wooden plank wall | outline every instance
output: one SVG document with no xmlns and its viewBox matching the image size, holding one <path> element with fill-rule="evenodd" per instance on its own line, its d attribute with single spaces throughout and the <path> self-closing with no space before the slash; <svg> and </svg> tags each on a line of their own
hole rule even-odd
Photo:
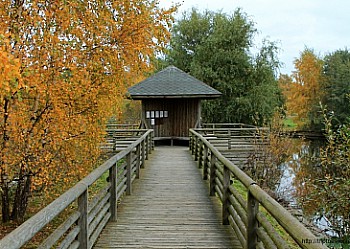
<svg viewBox="0 0 350 249">
<path fill-rule="evenodd" d="M 146 123 L 146 127 L 154 129 L 154 137 L 170 137 L 174 138 L 179 137 L 188 137 L 189 135 L 188 130 L 195 127 L 200 117 L 200 99 L 147 99 L 142 101 L 142 120 Z M 146 117 L 146 111 L 168 111 L 168 118 L 160 118 L 155 120 L 155 125 L 151 125 L 151 119 Z"/>
</svg>

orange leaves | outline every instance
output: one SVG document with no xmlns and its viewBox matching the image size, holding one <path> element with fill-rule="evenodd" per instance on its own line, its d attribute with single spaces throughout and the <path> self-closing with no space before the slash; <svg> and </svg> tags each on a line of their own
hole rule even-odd
<svg viewBox="0 0 350 249">
<path fill-rule="evenodd" d="M 13 1 L 7 0 L 0 3 L 0 51 L 0 135 L 1 155 L 0 168 L 12 179 L 33 174 L 33 187 L 37 189 L 54 187 L 56 183 L 72 183 L 88 173 L 95 164 L 99 155 L 99 144 L 102 139 L 106 120 L 120 111 L 127 87 L 135 83 L 152 69 L 151 61 L 156 54 L 163 49 L 170 36 L 168 28 L 172 21 L 172 14 L 175 9 L 160 10 L 156 1 L 137 0 L 131 1 L 107 1 L 92 0 L 87 2 L 71 0 L 63 1 L 49 1 L 33 0 L 28 4 L 24 1 Z M 12 93 L 12 98 L 5 103 L 3 97 Z M 25 89 L 20 94 L 18 89 Z M 3 38 L 6 34 L 7 40 Z"/>
<path fill-rule="evenodd" d="M 323 95 L 321 91 L 322 70 L 323 62 L 310 50 L 307 49 L 302 52 L 300 58 L 296 59 L 294 63 L 296 71 L 294 71 L 291 77 L 285 76 L 280 76 L 280 84 L 287 101 L 286 102 L 288 114 L 293 117 L 295 122 L 300 126 L 310 125 L 310 114 L 318 105 Z"/>
<path fill-rule="evenodd" d="M 23 87 L 23 82 L 20 71 L 20 61 L 13 56 L 9 51 L 9 46 L 10 48 L 9 41 L 0 33 L 0 97 L 2 101 L 4 96 L 10 96 L 17 91 Z"/>
</svg>

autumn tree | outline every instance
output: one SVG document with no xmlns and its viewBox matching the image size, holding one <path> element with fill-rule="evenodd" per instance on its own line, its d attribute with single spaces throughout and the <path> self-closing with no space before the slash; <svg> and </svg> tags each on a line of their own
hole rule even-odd
<svg viewBox="0 0 350 249">
<path fill-rule="evenodd" d="M 281 104 L 281 95 L 275 75 L 279 65 L 277 54 L 278 49 L 274 43 L 266 40 L 256 55 L 251 52 L 253 47 L 253 39 L 257 31 L 252 20 L 238 8 L 232 15 L 207 11 L 202 13 L 194 9 L 190 12 L 184 13 L 181 19 L 174 25 L 167 61 L 215 88 L 223 93 L 222 97 L 216 100 L 204 102 L 202 111 L 204 122 L 236 122 L 253 123 L 254 118 L 260 124 L 272 118 L 275 108 Z"/>
<path fill-rule="evenodd" d="M 9 0 L 0 2 L 0 147 L 0 177 L 2 216 L 4 222 L 11 220 L 23 220 L 26 211 L 29 195 L 32 190 L 45 192 L 54 197 L 58 190 L 63 190 L 87 174 L 94 165 L 99 155 L 99 143 L 103 137 L 104 126 L 107 119 L 120 108 L 120 103 L 128 86 L 143 77 L 144 72 L 152 70 L 150 60 L 163 49 L 169 38 L 168 28 L 172 21 L 172 14 L 175 8 L 167 10 L 159 8 L 157 1 L 140 0 L 132 1 L 45 1 Z"/>
<path fill-rule="evenodd" d="M 295 70 L 290 77 L 281 75 L 280 80 L 280 86 L 283 88 L 283 92 L 286 99 L 286 104 L 288 113 L 298 125 L 299 127 L 318 128 L 322 122 L 320 118 L 320 102 L 323 96 L 322 83 L 323 61 L 315 55 L 313 51 L 309 49 L 305 49 L 301 54 L 299 58 L 294 61 Z"/>
</svg>

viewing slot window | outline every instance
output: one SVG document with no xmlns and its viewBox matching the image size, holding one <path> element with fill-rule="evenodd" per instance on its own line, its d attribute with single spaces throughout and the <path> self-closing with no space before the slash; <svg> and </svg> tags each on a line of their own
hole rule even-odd
<svg viewBox="0 0 350 249">
<path fill-rule="evenodd" d="M 150 110 L 145 112 L 146 120 L 147 118 L 152 126 L 157 125 L 162 125 L 164 122 L 163 118 L 168 118 L 168 111 L 166 110 Z"/>
</svg>

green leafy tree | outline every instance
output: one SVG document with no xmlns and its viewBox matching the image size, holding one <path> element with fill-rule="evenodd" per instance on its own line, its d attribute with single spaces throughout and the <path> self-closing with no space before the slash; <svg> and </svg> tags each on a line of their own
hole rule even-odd
<svg viewBox="0 0 350 249">
<path fill-rule="evenodd" d="M 279 62 L 276 57 L 278 47 L 273 43 L 265 40 L 256 57 L 250 52 L 253 47 L 253 38 L 257 32 L 252 21 L 239 8 L 231 15 L 206 11 L 202 13 L 192 8 L 192 11 L 184 14 L 174 27 L 169 52 L 167 56 L 168 63 L 176 66 L 215 88 L 223 93 L 222 97 L 213 101 L 206 101 L 203 106 L 203 117 L 205 122 L 237 122 L 252 123 L 254 119 L 259 125 L 271 119 L 276 107 L 282 104 L 281 93 L 276 80 L 275 73 L 279 66 Z"/>
<path fill-rule="evenodd" d="M 350 52 L 346 49 L 344 50 L 339 50 L 326 56 L 325 59 L 324 70 L 325 80 L 323 88 L 325 89 L 325 94 L 323 104 L 327 106 L 327 109 L 334 112 L 334 120 L 339 124 L 344 124 L 349 119 L 350 115 L 350 102 L 348 96 L 350 92 Z"/>
</svg>

